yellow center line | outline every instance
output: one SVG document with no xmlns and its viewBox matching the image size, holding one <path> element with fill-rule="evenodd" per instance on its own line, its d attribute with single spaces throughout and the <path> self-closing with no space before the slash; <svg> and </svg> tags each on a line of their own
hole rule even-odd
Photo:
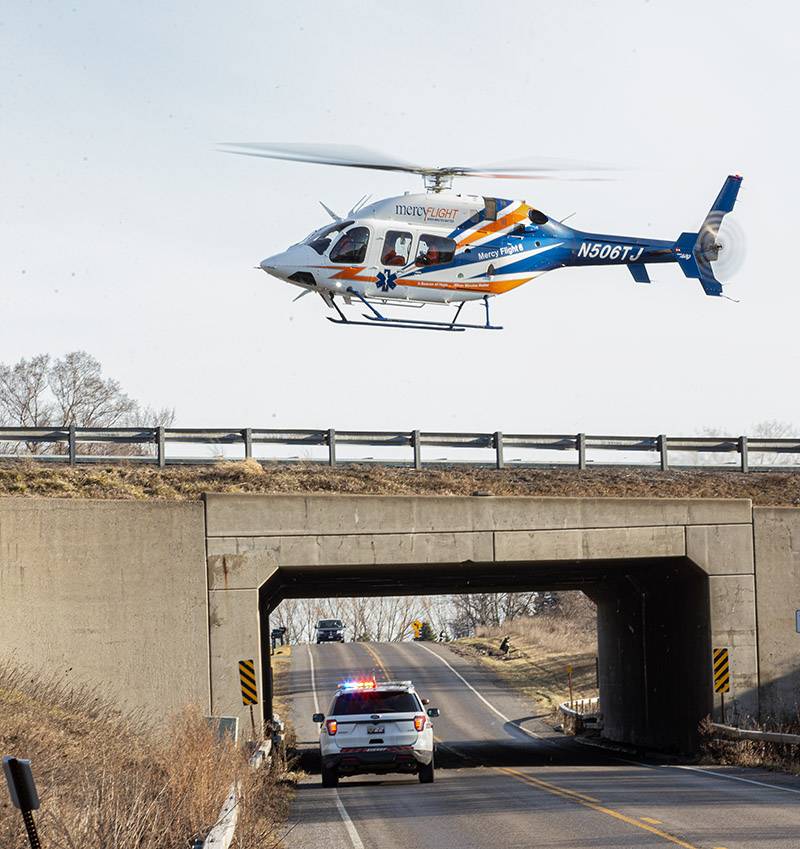
<svg viewBox="0 0 800 849">
<path fill-rule="evenodd" d="M 647 817 L 641 817 L 640 819 L 644 822 L 649 823 L 654 825 L 658 825 L 662 824 L 662 821 L 653 818 Z"/>
<path fill-rule="evenodd" d="M 494 771 L 504 773 L 528 785 L 573 802 L 655 835 L 672 844 L 687 849 L 700 849 L 700 847 L 687 842 L 668 832 L 656 827 L 659 821 L 648 818 L 636 819 L 604 805 L 597 799 L 542 780 L 508 767 L 488 767 Z M 365 642 L 363 646 L 376 662 L 385 675 L 389 678 L 388 670 L 375 650 Z M 436 737 L 438 743 L 443 747 L 463 757 L 457 750 L 443 743 Z M 724 849 L 722 846 L 715 849 Z"/>
<path fill-rule="evenodd" d="M 362 643 L 363 648 L 369 653 L 383 673 L 387 680 L 389 680 L 391 676 L 387 668 L 378 654 L 368 643 Z"/>
</svg>

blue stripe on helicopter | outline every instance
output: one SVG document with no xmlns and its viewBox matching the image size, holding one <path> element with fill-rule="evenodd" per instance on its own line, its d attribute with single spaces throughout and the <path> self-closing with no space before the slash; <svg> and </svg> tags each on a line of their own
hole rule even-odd
<svg viewBox="0 0 800 849">
<path fill-rule="evenodd" d="M 563 242 L 555 242 L 550 245 L 545 245 L 535 249 L 536 253 L 521 258 L 517 261 L 498 267 L 495 274 L 517 273 L 551 268 L 559 266 L 563 260 L 569 257 L 571 253 L 571 248 L 563 246 Z M 485 272 L 474 276 L 481 277 L 485 276 Z"/>
<path fill-rule="evenodd" d="M 460 234 L 477 224 L 486 219 L 486 207 L 475 213 L 455 228 L 452 232 L 448 234 L 448 238 L 454 239 Z M 500 217 L 499 213 L 511 205 L 514 201 L 499 198 L 495 198 L 497 217 Z"/>
</svg>

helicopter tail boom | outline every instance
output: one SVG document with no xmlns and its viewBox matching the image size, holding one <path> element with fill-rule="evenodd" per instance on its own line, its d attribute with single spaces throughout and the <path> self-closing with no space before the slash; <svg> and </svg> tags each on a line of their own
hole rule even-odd
<svg viewBox="0 0 800 849">
<path fill-rule="evenodd" d="M 717 243 L 717 236 L 724 216 L 733 210 L 743 178 L 738 175 L 732 175 L 727 177 L 721 190 L 698 232 L 683 232 L 675 243 L 677 260 L 685 275 L 690 278 L 698 279 L 705 293 L 710 296 L 722 296 L 722 284 L 716 277 L 711 263 L 718 259 L 720 247 Z"/>
</svg>

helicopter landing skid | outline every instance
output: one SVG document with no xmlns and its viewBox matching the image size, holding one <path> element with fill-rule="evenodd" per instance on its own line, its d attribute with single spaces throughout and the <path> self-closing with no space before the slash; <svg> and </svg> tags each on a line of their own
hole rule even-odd
<svg viewBox="0 0 800 849">
<path fill-rule="evenodd" d="M 503 330 L 502 326 L 492 325 L 490 321 L 488 297 L 484 296 L 483 300 L 486 313 L 486 324 L 472 324 L 458 323 L 458 318 L 465 302 L 459 304 L 453 318 L 450 322 L 431 321 L 420 319 L 407 319 L 387 317 L 381 313 L 363 296 L 351 288 L 347 288 L 348 294 L 356 296 L 367 308 L 372 314 L 362 314 L 367 321 L 354 321 L 347 318 L 331 297 L 331 302 L 339 315 L 339 318 L 327 317 L 330 322 L 337 324 L 379 327 L 394 327 L 400 329 L 411 329 L 436 330 L 450 332 L 462 332 L 467 329 L 490 330 Z"/>
</svg>

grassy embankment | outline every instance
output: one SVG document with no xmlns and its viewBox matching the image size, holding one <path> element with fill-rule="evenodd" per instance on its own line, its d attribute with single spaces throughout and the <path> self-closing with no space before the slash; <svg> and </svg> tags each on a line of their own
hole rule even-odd
<svg viewBox="0 0 800 849">
<path fill-rule="evenodd" d="M 205 834 L 215 820 L 234 780 L 239 783 L 241 804 L 236 846 L 240 849 L 261 849 L 278 844 L 292 791 L 284 776 L 266 769 L 255 771 L 249 768 L 245 749 L 216 741 L 199 711 L 187 709 L 158 734 L 146 725 L 143 716 L 122 712 L 91 689 L 73 687 L 62 680 L 41 678 L 8 662 L 0 665 L 0 753 L 31 758 L 42 806 L 36 817 L 43 845 L 55 849 L 167 849 L 191 845 L 192 837 Z M 0 793 L 0 845 L 5 849 L 24 849 L 27 845 L 22 820 L 5 793 Z"/>
<path fill-rule="evenodd" d="M 763 472 L 744 474 L 735 472 L 675 471 L 662 472 L 654 468 L 537 469 L 509 468 L 502 470 L 462 467 L 415 469 L 362 464 L 344 465 L 332 469 L 323 464 L 307 462 L 292 464 L 248 462 L 225 462 L 204 466 L 159 468 L 125 463 L 71 467 L 30 461 L 0 461 L 0 495 L 21 496 L 53 496 L 73 498 L 199 500 L 204 492 L 233 493 L 336 493 L 398 495 L 471 495 L 477 492 L 495 495 L 562 496 L 574 497 L 749 498 L 761 505 L 800 505 L 800 475 L 796 472 Z"/>
<path fill-rule="evenodd" d="M 596 678 L 596 614 L 594 605 L 580 592 L 561 593 L 561 612 L 512 621 L 499 628 L 480 628 L 477 636 L 453 641 L 448 645 L 455 651 L 475 658 L 512 687 L 521 692 L 535 704 L 537 713 L 554 713 L 559 703 L 569 700 L 568 666 L 572 666 L 573 698 L 589 698 L 597 695 Z M 505 656 L 499 650 L 499 644 L 505 635 L 509 635 L 511 651 Z"/>
</svg>

